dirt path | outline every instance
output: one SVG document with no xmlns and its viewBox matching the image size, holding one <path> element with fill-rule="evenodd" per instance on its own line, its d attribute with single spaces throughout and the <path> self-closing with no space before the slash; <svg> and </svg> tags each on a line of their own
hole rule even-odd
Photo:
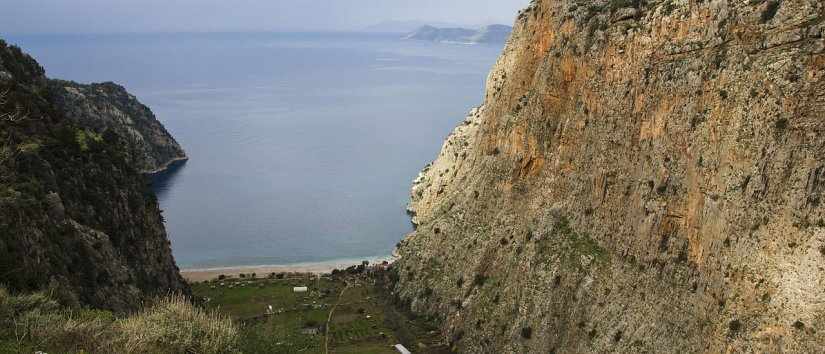
<svg viewBox="0 0 825 354">
<path fill-rule="evenodd" d="M 350 287 L 350 283 L 346 281 L 346 284 L 339 295 L 335 305 L 331 308 L 328 317 L 325 327 L 325 337 L 324 342 L 325 354 L 329 354 L 328 341 L 329 343 L 329 330 L 332 317 L 334 312 L 336 308 L 340 303 L 343 296 L 346 290 Z"/>
</svg>

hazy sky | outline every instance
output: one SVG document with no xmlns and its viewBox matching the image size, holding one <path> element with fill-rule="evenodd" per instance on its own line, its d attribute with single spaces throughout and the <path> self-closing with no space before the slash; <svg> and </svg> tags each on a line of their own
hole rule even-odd
<svg viewBox="0 0 825 354">
<path fill-rule="evenodd" d="M 128 32 L 285 30 L 355 30 L 388 20 L 419 20 L 455 23 L 468 25 L 495 23 L 512 24 L 518 10 L 526 6 L 530 0 L 169 0 L 0 0 L 0 36 L 4 33 L 95 33 Z"/>
</svg>

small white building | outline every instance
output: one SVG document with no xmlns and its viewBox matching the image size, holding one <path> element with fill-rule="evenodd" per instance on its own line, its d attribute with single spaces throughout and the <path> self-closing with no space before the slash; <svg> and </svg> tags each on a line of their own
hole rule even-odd
<svg viewBox="0 0 825 354">
<path fill-rule="evenodd" d="M 294 293 L 304 293 L 308 292 L 308 287 L 294 287 L 293 290 Z"/>
<path fill-rule="evenodd" d="M 397 344 L 393 347 L 401 354 L 412 354 L 410 351 L 401 344 Z"/>
</svg>

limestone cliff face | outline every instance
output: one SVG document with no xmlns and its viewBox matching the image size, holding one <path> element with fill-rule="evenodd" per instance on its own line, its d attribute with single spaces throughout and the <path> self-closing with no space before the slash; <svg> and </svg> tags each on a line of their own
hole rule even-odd
<svg viewBox="0 0 825 354">
<path fill-rule="evenodd" d="M 131 136 L 121 136 L 118 129 L 102 129 L 87 120 L 68 118 L 72 113 L 50 87 L 44 71 L 34 59 L 0 40 L 0 284 L 12 291 L 52 290 L 64 303 L 125 311 L 134 310 L 151 297 L 172 292 L 189 293 L 189 287 L 182 279 L 173 258 L 156 198 L 135 163 Z"/>
<path fill-rule="evenodd" d="M 417 229 L 399 245 L 397 294 L 417 311 L 441 316 L 444 336 L 463 352 L 560 353 L 615 352 L 818 352 L 825 344 L 825 78 L 825 3 L 818 0 L 750 1 L 628 1 L 538 0 L 518 15 L 514 32 L 488 80 L 485 102 L 450 135 L 437 159 L 415 180 L 410 207 Z"/>
<path fill-rule="evenodd" d="M 87 85 L 61 80 L 49 80 L 49 85 L 56 103 L 65 113 L 66 117 L 82 125 L 92 128 L 99 134 L 111 130 L 125 138 L 128 143 L 129 158 L 138 169 L 144 172 L 156 172 L 165 168 L 170 164 L 187 158 L 185 152 L 150 110 L 122 87 L 111 82 Z"/>
</svg>

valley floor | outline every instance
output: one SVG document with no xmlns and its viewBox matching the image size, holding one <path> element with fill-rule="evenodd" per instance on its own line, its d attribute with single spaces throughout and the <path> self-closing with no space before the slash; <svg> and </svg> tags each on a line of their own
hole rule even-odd
<svg viewBox="0 0 825 354">
<path fill-rule="evenodd" d="M 241 348 L 243 352 L 298 353 L 396 353 L 392 345 L 401 343 L 413 352 L 450 352 L 441 343 L 440 333 L 432 322 L 422 318 L 414 318 L 394 305 L 391 298 L 384 290 L 385 273 L 366 271 L 362 272 L 348 271 L 338 272 L 334 275 L 322 275 L 307 273 L 271 273 L 267 276 L 247 274 L 236 277 L 219 279 L 193 284 L 194 296 L 209 309 L 228 315 L 241 327 Z M 295 287 L 307 287 L 307 292 L 294 292 Z"/>
</svg>

